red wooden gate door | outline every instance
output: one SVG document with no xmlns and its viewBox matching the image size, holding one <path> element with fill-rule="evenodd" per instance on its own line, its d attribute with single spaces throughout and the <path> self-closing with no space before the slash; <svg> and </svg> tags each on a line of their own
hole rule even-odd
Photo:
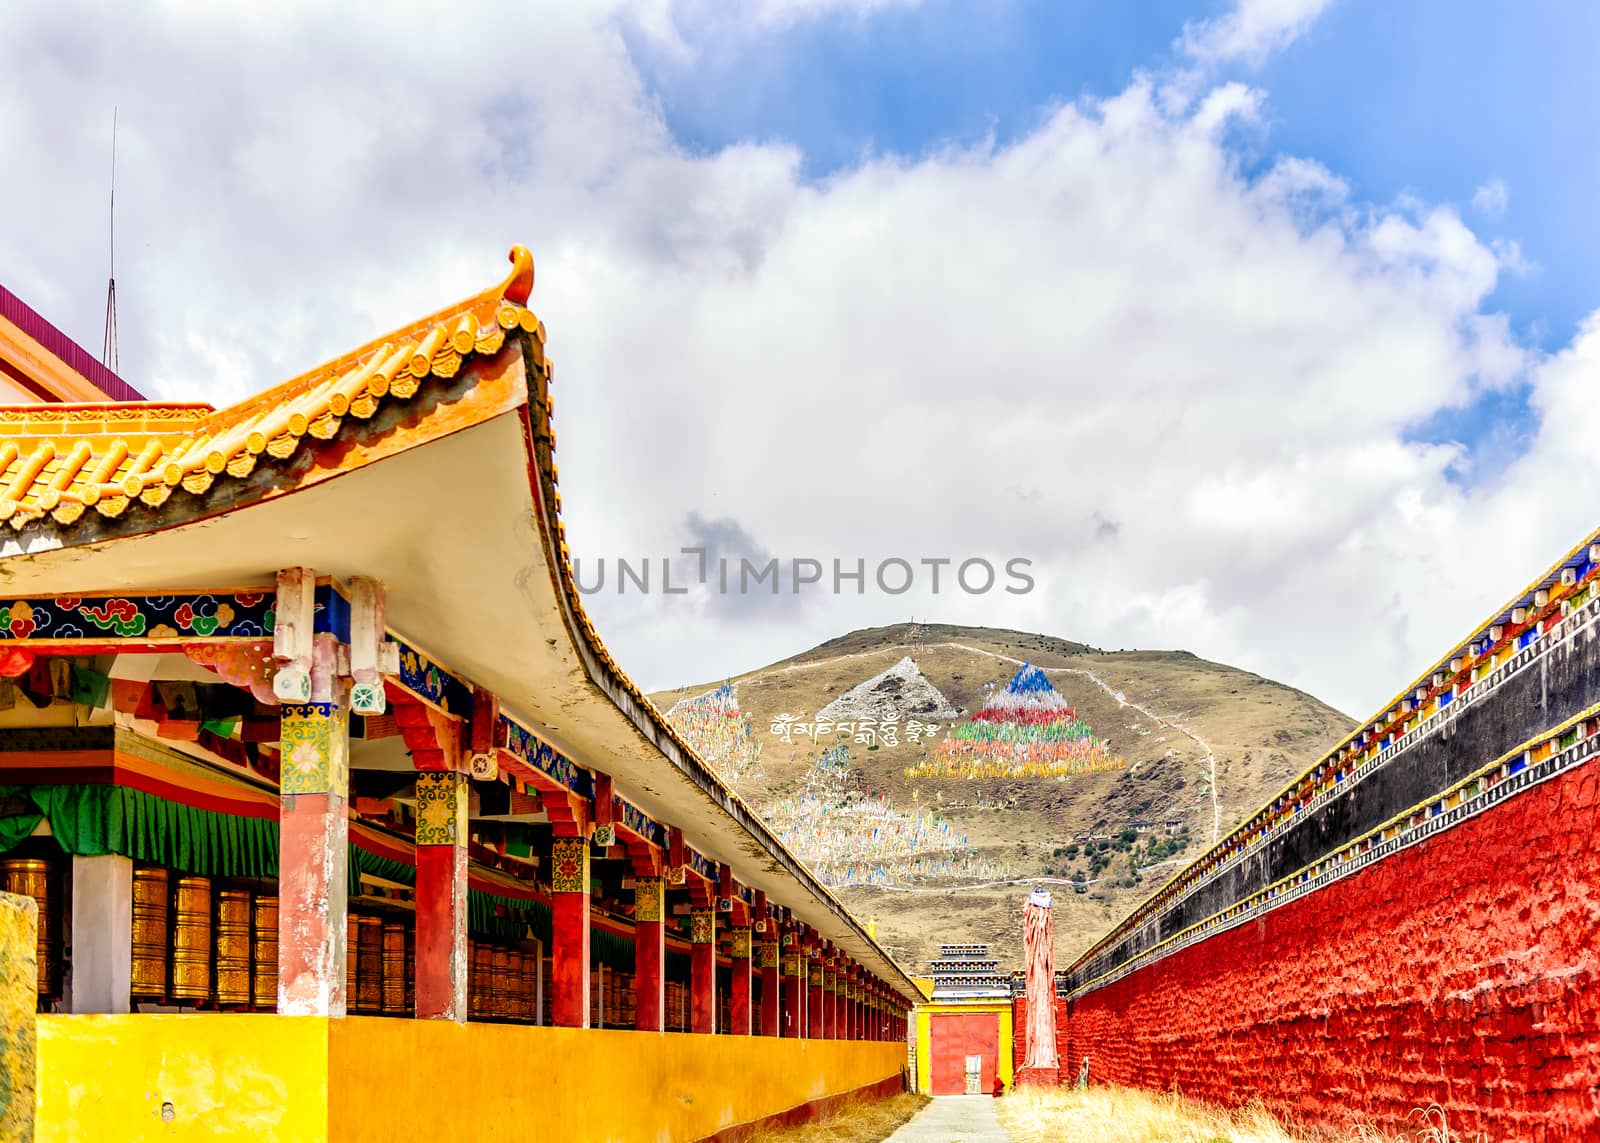
<svg viewBox="0 0 1600 1143">
<path fill-rule="evenodd" d="M 980 1058 L 980 1091 L 985 1094 L 992 1093 L 998 1059 L 999 1017 L 997 1013 L 972 1013 L 968 1014 L 934 1014 L 930 1020 L 930 1082 L 933 1095 L 957 1095 L 966 1092 L 966 1058 L 972 1055 Z"/>
</svg>

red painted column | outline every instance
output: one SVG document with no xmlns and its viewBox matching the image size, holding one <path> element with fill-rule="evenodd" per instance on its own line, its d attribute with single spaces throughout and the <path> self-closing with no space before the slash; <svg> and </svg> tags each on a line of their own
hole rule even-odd
<svg viewBox="0 0 1600 1143">
<path fill-rule="evenodd" d="M 467 1021 L 467 825 L 468 793 L 467 776 L 460 772 L 419 772 L 416 787 L 416 885 L 415 980 L 416 1018 Z"/>
<path fill-rule="evenodd" d="M 811 1039 L 822 1039 L 826 1036 L 823 989 L 823 968 L 820 950 L 813 950 L 809 957 L 809 998 L 807 1024 L 807 1037 Z"/>
<path fill-rule="evenodd" d="M 587 839 L 559 837 L 553 840 L 551 879 L 552 895 L 552 959 L 549 1004 L 554 1026 L 585 1028 L 590 1027 L 590 853 Z"/>
<path fill-rule="evenodd" d="M 859 1038 L 859 1024 L 857 1008 L 856 987 L 853 971 L 846 983 L 844 995 L 846 1016 L 844 1038 L 853 1041 Z"/>
<path fill-rule="evenodd" d="M 277 1011 L 283 1015 L 343 1016 L 346 1011 L 346 965 L 348 842 L 348 724 L 341 684 L 327 669 L 312 672 L 311 702 L 283 702 L 280 711 L 280 826 Z M 331 646 L 319 658 L 333 659 Z"/>
<path fill-rule="evenodd" d="M 824 962 L 824 1038 L 832 1040 L 840 1038 L 838 1019 L 838 982 L 837 965 L 833 960 Z"/>
<path fill-rule="evenodd" d="M 734 927 L 732 931 L 731 956 L 730 1031 L 733 1035 L 751 1035 L 753 1030 L 751 1005 L 752 993 L 752 935 L 749 927 Z"/>
<path fill-rule="evenodd" d="M 635 954 L 636 1028 L 641 1031 L 663 1031 L 665 1027 L 664 879 L 655 875 L 635 878 Z"/>
<path fill-rule="evenodd" d="M 758 955 L 762 985 L 761 1021 L 760 1034 L 769 1037 L 776 1037 L 781 1035 L 784 1006 L 781 990 L 779 944 L 775 937 L 774 923 L 768 920 L 763 940 L 758 943 Z"/>
<path fill-rule="evenodd" d="M 716 1030 L 717 1001 L 716 982 L 716 914 L 713 908 L 693 908 L 691 912 L 691 968 L 690 987 L 691 1009 L 691 1032 L 702 1034 L 714 1034 Z"/>
<path fill-rule="evenodd" d="M 804 962 L 797 937 L 791 933 L 786 933 L 783 938 L 785 942 L 782 969 L 783 982 L 782 995 L 782 1036 L 792 1038 L 804 1038 L 805 999 Z"/>
</svg>

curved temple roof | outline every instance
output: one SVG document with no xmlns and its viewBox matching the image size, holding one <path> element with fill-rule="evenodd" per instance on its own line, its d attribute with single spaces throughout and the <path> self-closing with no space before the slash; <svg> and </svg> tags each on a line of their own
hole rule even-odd
<svg viewBox="0 0 1600 1143">
<path fill-rule="evenodd" d="M 492 288 L 227 409 L 194 404 L 135 403 L 0 408 L 0 591 L 9 596 L 269 585 L 279 566 L 308 566 L 320 574 L 373 576 L 388 585 L 388 623 L 442 664 L 499 695 L 503 706 L 579 763 L 612 775 L 618 792 L 653 816 L 683 828 L 687 841 L 879 975 L 909 1003 L 920 996 L 914 984 L 831 894 L 695 753 L 610 656 L 581 604 L 561 523 L 544 326 L 526 305 L 535 278 L 532 256 L 517 246 L 510 276 Z"/>
</svg>

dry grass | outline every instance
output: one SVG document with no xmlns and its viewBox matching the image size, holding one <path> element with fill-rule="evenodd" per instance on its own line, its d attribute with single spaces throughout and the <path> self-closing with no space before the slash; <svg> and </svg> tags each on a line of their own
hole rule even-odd
<svg viewBox="0 0 1600 1143">
<path fill-rule="evenodd" d="M 1098 1085 L 1085 1090 L 1024 1088 L 1007 1095 L 1001 1102 L 1001 1119 L 1016 1143 L 1306 1143 L 1312 1139 L 1318 1143 L 1477 1143 L 1450 1130 L 1443 1111 L 1436 1107 L 1417 1111 L 1418 1130 L 1393 1135 L 1362 1126 L 1347 1133 L 1306 1135 L 1288 1132 L 1264 1107 L 1255 1106 L 1229 1111 L 1176 1095 Z"/>
<path fill-rule="evenodd" d="M 785 1129 L 761 1129 L 750 1137 L 749 1143 L 873 1143 L 886 1138 L 930 1102 L 924 1095 L 902 1093 L 888 1098 L 873 1099 L 853 1097 L 845 1101 L 837 1111 L 823 1119 Z"/>
</svg>

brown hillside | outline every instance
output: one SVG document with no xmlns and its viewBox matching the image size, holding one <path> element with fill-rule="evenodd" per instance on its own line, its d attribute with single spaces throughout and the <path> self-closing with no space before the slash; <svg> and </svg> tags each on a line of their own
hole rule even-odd
<svg viewBox="0 0 1600 1143">
<path fill-rule="evenodd" d="M 1006 965 L 1020 966 L 1020 910 L 1031 878 L 1084 879 L 1083 891 L 1054 883 L 1058 965 L 1064 965 L 1199 852 L 1218 826 L 1225 831 L 1301 772 L 1354 725 L 1350 719 L 1301 691 L 1179 651 L 1102 651 L 1056 637 L 1006 630 L 941 625 L 897 626 L 854 631 L 782 662 L 735 678 L 738 700 L 762 746 L 760 773 L 738 782 L 740 795 L 759 810 L 797 794 L 816 757 L 836 740 L 780 742 L 770 729 L 777 714 L 809 718 L 828 703 L 909 653 L 927 679 L 957 706 L 976 711 L 986 700 L 986 686 L 1003 687 L 1024 660 L 1044 668 L 1056 688 L 1127 763 L 1126 770 L 1043 780 L 906 779 L 902 771 L 923 757 L 929 741 L 871 747 L 851 742 L 851 782 L 914 814 L 933 810 L 968 838 L 979 859 L 1018 884 L 983 886 L 919 883 L 894 888 L 846 886 L 835 890 L 858 915 L 879 920 L 879 936 L 907 966 L 919 966 L 940 942 L 988 941 Z M 718 684 L 709 682 L 651 696 L 662 710 Z"/>
</svg>

